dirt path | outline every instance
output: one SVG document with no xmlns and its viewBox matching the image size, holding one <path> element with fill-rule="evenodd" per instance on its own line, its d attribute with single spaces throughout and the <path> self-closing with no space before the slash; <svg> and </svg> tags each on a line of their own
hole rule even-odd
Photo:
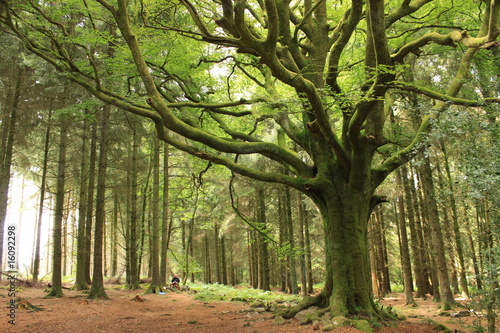
<svg viewBox="0 0 500 333">
<path fill-rule="evenodd" d="M 253 333 L 266 332 L 318 332 L 319 327 L 308 325 L 301 325 L 297 320 L 290 320 L 282 325 L 274 325 L 271 312 L 257 313 L 245 303 L 205 302 L 195 300 L 193 296 L 186 293 L 168 293 L 164 295 L 144 295 L 142 290 L 133 291 L 120 289 L 108 289 L 107 293 L 111 300 L 86 300 L 84 295 L 80 292 L 66 290 L 63 299 L 44 299 L 45 294 L 42 289 L 27 288 L 17 293 L 17 296 L 27 300 L 32 304 L 41 307 L 43 311 L 33 312 L 19 307 L 16 311 L 15 326 L 8 323 L 7 311 L 6 307 L 1 315 L 0 332 L 48 332 L 52 333 L 63 332 L 167 332 L 171 333 L 194 332 L 206 332 L 210 333 L 225 332 L 249 332 Z M 434 332 L 431 326 L 406 322 L 394 327 L 381 329 L 378 333 L 391 333 L 395 332 L 420 333 Z M 8 305 L 9 298 L 5 289 L 0 290 L 0 301 Z M 361 331 L 351 328 L 343 328 L 331 332 L 338 333 L 356 333 Z M 133 300 L 137 295 L 142 301 Z"/>
</svg>

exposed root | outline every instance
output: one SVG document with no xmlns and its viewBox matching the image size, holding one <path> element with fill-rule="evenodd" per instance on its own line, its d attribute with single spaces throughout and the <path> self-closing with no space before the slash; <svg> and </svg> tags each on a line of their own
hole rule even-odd
<svg viewBox="0 0 500 333">
<path fill-rule="evenodd" d="M 19 308 L 23 308 L 28 310 L 31 312 L 41 311 L 44 309 L 40 307 L 35 305 L 24 299 L 20 298 L 18 298 L 17 301 L 17 307 Z"/>
<path fill-rule="evenodd" d="M 158 294 L 156 293 L 164 292 L 164 286 L 158 285 L 156 285 L 154 284 L 152 282 L 144 292 L 144 294 Z"/>
<path fill-rule="evenodd" d="M 278 314 L 279 315 L 286 319 L 288 319 L 292 318 L 299 312 L 303 310 L 313 306 L 324 307 L 326 304 L 326 299 L 325 294 L 321 293 L 316 296 L 312 297 L 306 297 L 294 307 L 288 310 Z"/>
</svg>

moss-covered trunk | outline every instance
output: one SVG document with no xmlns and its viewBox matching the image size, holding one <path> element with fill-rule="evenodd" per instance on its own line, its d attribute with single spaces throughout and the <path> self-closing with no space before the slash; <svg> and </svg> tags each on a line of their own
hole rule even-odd
<svg viewBox="0 0 500 333">
<path fill-rule="evenodd" d="M 344 191 L 330 191 L 324 194 L 325 201 L 319 205 L 324 225 L 326 253 L 326 268 L 327 272 L 326 283 L 324 292 L 329 300 L 329 306 L 332 316 L 355 314 L 365 314 L 370 315 L 375 314 L 370 276 L 370 267 L 368 253 L 367 230 L 367 219 L 369 211 L 371 193 L 356 193 L 346 187 Z"/>
</svg>

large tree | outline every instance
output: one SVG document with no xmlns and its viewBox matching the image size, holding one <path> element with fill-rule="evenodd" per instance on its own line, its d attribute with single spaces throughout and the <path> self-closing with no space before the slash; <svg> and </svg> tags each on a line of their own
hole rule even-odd
<svg viewBox="0 0 500 333">
<path fill-rule="evenodd" d="M 374 192 L 391 172 L 411 159 L 426 146 L 426 136 L 439 113 L 453 103 L 474 106 L 497 102 L 494 98 L 473 100 L 460 98 L 459 93 L 467 78 L 471 61 L 480 50 L 498 46 L 500 0 L 465 2 L 458 6 L 439 0 L 357 0 L 345 1 L 323 0 L 226 0 L 211 2 L 199 0 L 161 1 L 152 0 L 22 1 L 0 0 L 1 25 L 25 42 L 30 51 L 42 57 L 102 101 L 153 120 L 161 139 L 176 148 L 256 180 L 283 184 L 302 192 L 314 201 L 322 215 L 324 230 L 327 271 L 324 291 L 312 301 L 329 307 L 333 315 L 363 313 L 374 316 L 380 315 L 372 299 L 367 240 L 367 220 L 372 209 L 381 199 Z M 397 137 L 389 135 L 387 115 L 402 111 L 397 98 L 409 92 L 439 101 L 429 105 L 417 129 Z M 462 51 L 454 63 L 443 64 L 453 71 L 451 78 L 433 75 L 432 70 L 444 49 L 459 46 Z M 408 61 L 420 62 L 420 70 L 428 70 L 429 79 L 418 84 L 404 81 Z M 283 167 L 264 170 L 251 167 L 251 159 L 240 156 L 258 154 Z M 130 84 L 124 92 L 115 88 L 117 79 Z M 110 45 L 117 51 L 111 60 L 103 50 Z M 271 126 L 277 127 L 276 136 L 262 133 Z M 231 76 L 225 81 L 216 79 L 221 75 Z M 231 100 L 238 95 L 249 99 Z"/>
</svg>

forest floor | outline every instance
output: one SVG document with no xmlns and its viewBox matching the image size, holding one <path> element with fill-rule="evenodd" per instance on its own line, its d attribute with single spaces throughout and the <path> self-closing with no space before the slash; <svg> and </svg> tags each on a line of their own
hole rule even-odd
<svg viewBox="0 0 500 333">
<path fill-rule="evenodd" d="M 249 332 L 253 333 L 266 332 L 317 332 L 322 330 L 321 325 L 302 325 L 295 318 L 279 325 L 274 321 L 270 312 L 258 312 L 248 304 L 243 302 L 207 302 L 196 300 L 193 294 L 188 292 L 169 292 L 165 294 L 144 294 L 144 290 L 128 290 L 111 286 L 106 291 L 111 300 L 87 300 L 84 293 L 65 289 L 63 298 L 43 298 L 46 294 L 42 288 L 22 288 L 16 292 L 18 305 L 29 304 L 39 307 L 40 312 L 18 307 L 15 312 L 15 325 L 9 324 L 9 304 L 11 297 L 3 285 L 0 290 L 0 302 L 7 305 L 1 311 L 0 332 L 69 332 L 73 333 L 84 332 L 164 332 L 175 333 L 188 332 L 192 333 L 201 332 L 213 333 L 222 332 Z M 418 308 L 405 308 L 403 294 L 393 294 L 381 302 L 387 306 L 393 306 L 397 312 L 406 316 L 407 320 L 376 330 L 377 333 L 392 333 L 396 332 L 417 333 L 425 333 L 436 332 L 433 325 L 423 323 L 423 319 L 430 319 L 445 325 L 453 331 L 471 333 L 476 331 L 471 328 L 479 318 L 475 317 L 452 318 L 448 316 L 441 316 L 436 304 L 430 300 L 417 300 Z M 341 328 L 330 332 L 339 333 L 351 333 L 362 332 L 354 328 Z M 459 307 L 453 313 L 464 309 Z M 485 318 L 481 324 L 485 325 Z"/>
</svg>

